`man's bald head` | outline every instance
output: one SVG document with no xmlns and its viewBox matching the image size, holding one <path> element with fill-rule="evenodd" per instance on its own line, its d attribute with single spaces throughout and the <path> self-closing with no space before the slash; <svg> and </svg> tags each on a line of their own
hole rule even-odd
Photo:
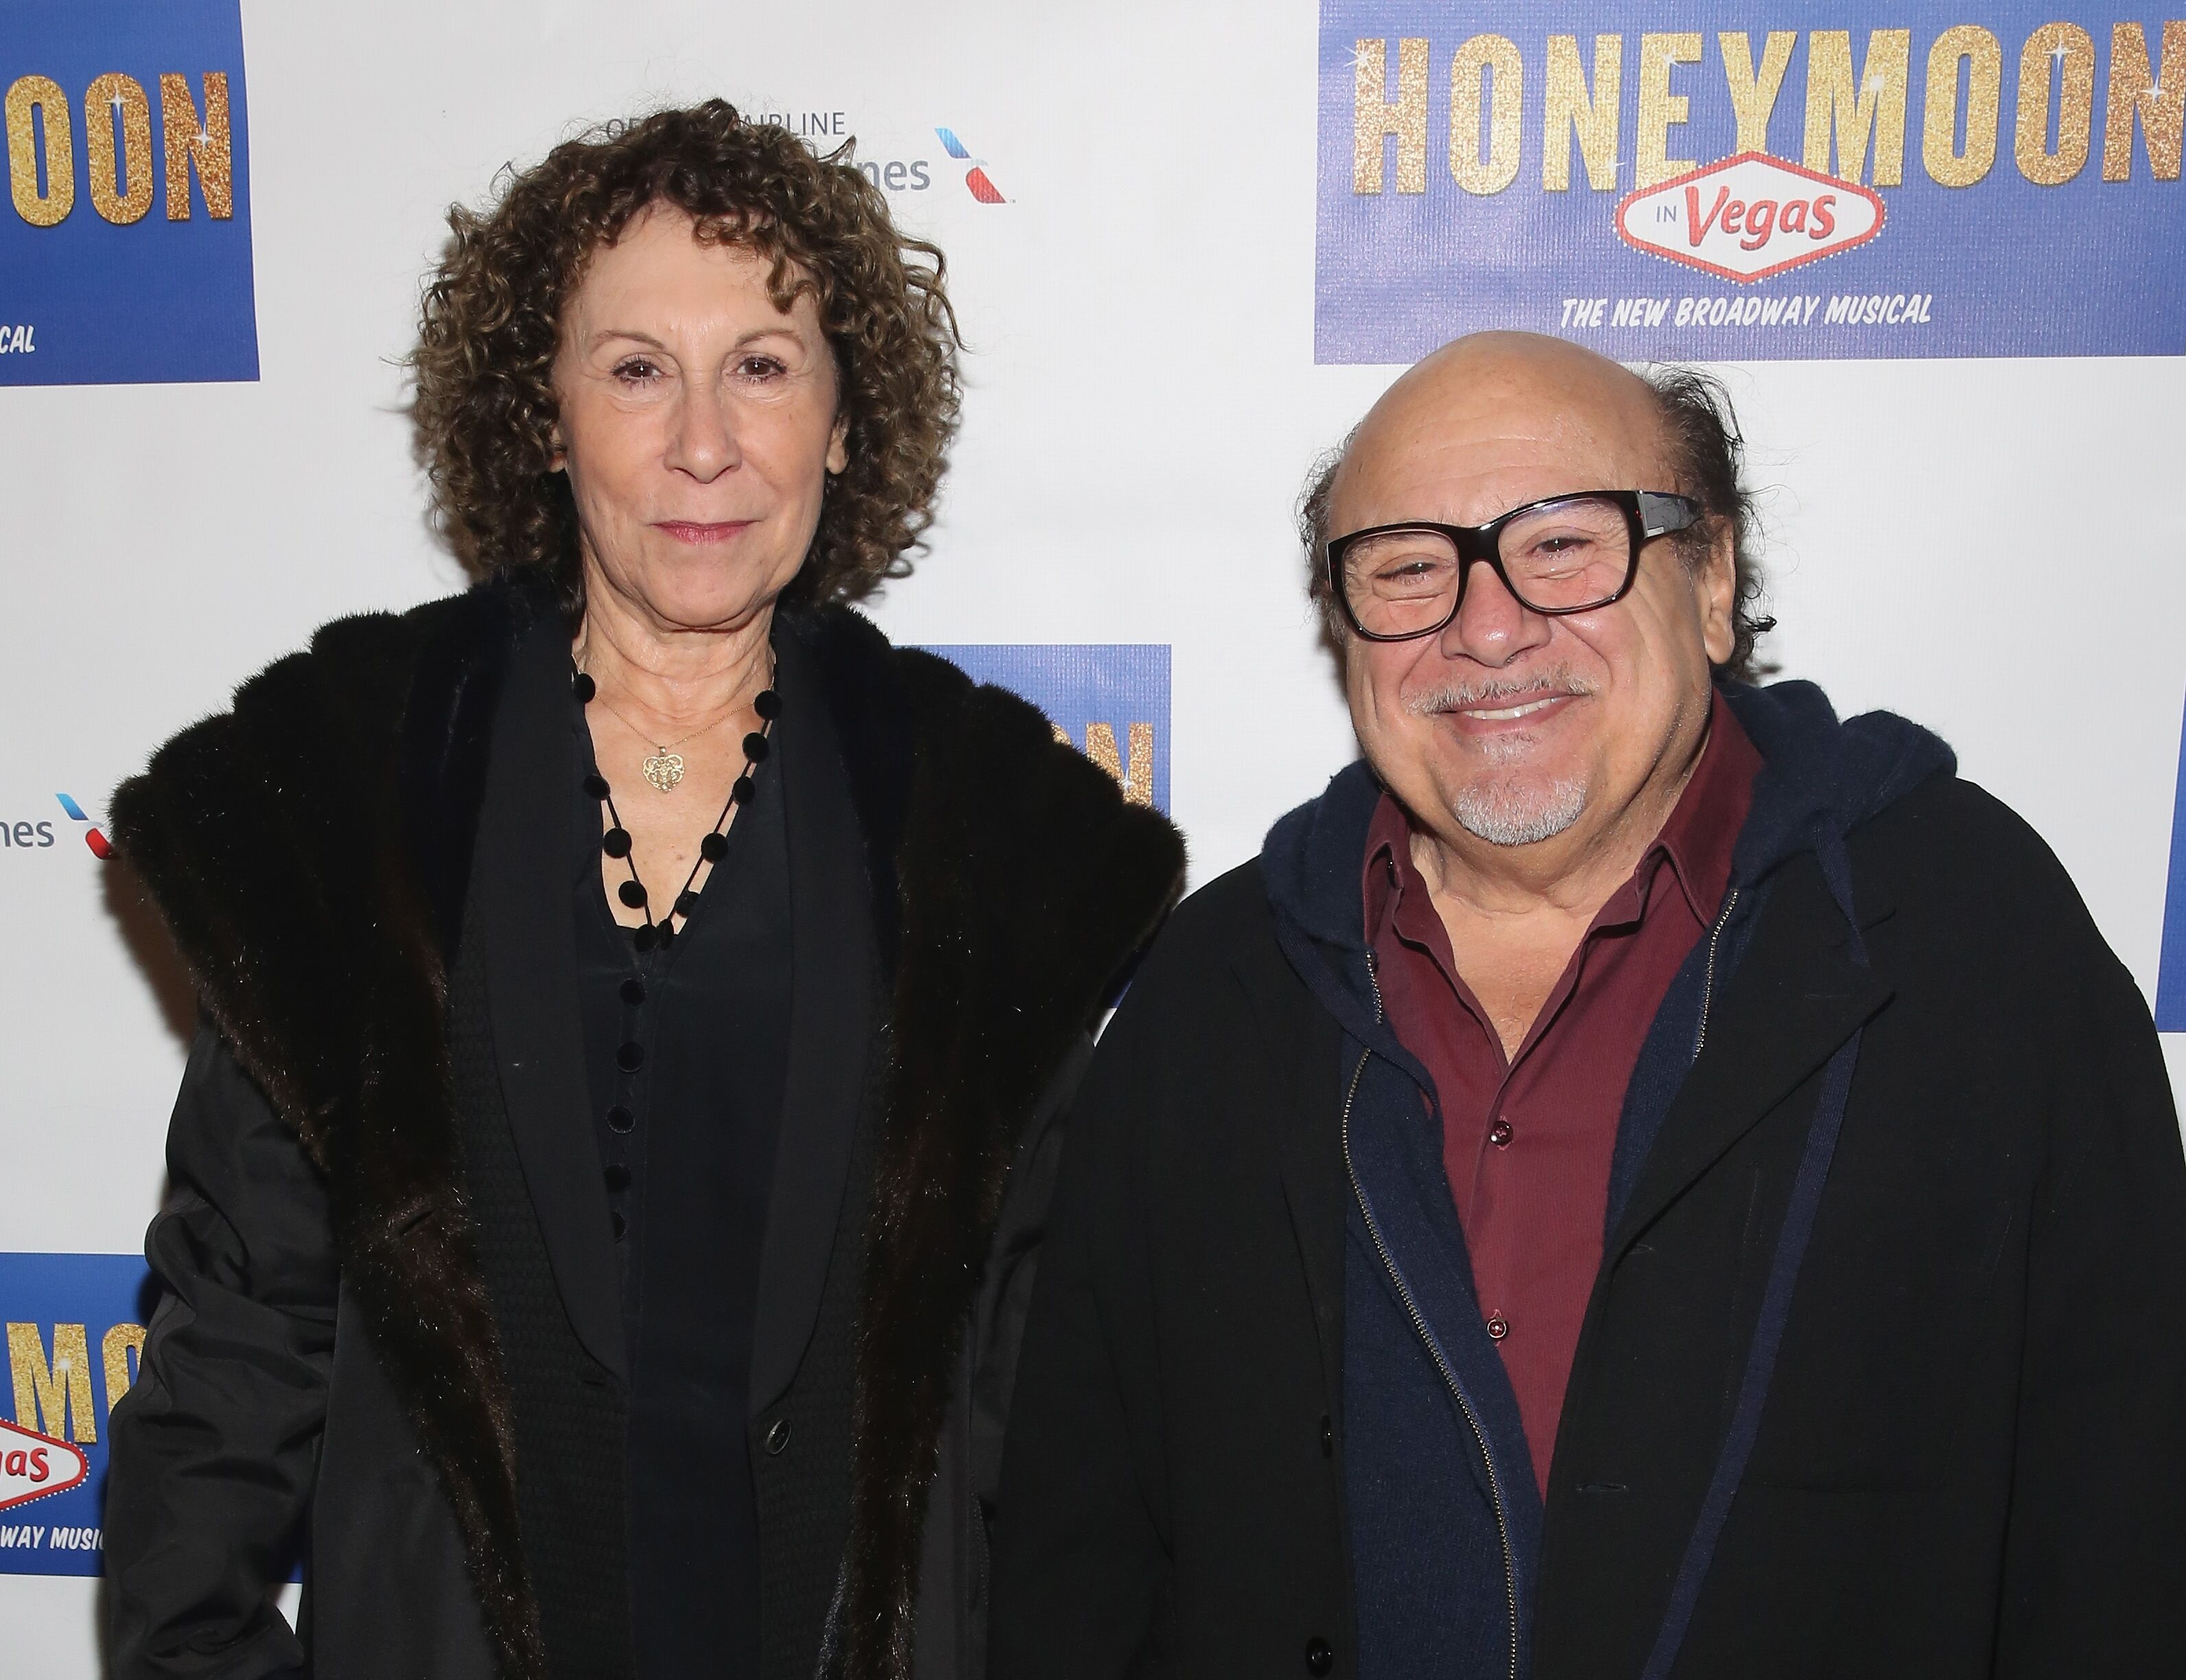
<svg viewBox="0 0 2186 1680">
<path fill-rule="evenodd" d="M 1699 501 L 1709 518 L 1686 546 L 1697 554 L 1712 538 L 1728 533 L 1735 552 L 1739 606 L 1736 645 L 1724 672 L 1741 678 L 1755 675 L 1755 641 L 1771 624 L 1755 611 L 1761 585 L 1749 548 L 1752 505 L 1741 481 L 1742 445 L 1727 392 L 1710 376 L 1673 367 L 1640 375 L 1585 347 L 1544 334 L 1495 331 L 1462 337 L 1429 354 L 1393 383 L 1341 446 L 1320 462 L 1300 505 L 1301 535 L 1309 557 L 1311 593 L 1326 613 L 1335 610 L 1326 565 L 1329 536 L 1394 518 L 1431 518 L 1450 524 L 1480 524 L 1528 499 L 1528 485 L 1547 484 L 1534 493 L 1634 487 L 1682 491 Z M 1578 484 L 1555 481 L 1559 460 L 1653 480 Z"/>
</svg>

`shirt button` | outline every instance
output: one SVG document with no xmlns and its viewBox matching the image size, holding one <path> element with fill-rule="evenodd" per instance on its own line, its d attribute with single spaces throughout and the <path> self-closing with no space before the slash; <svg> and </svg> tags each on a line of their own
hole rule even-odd
<svg viewBox="0 0 2186 1680">
<path fill-rule="evenodd" d="M 1499 1342 L 1507 1337 L 1511 1329 L 1508 1321 L 1498 1312 L 1490 1316 L 1486 1322 L 1486 1329 L 1492 1340 Z"/>
<path fill-rule="evenodd" d="M 627 1229 L 625 1218 L 619 1212 L 611 1212 L 611 1229 L 614 1240 L 619 1242 L 625 1239 Z"/>
<path fill-rule="evenodd" d="M 1499 1119 L 1493 1126 L 1488 1135 L 1490 1143 L 1499 1148 L 1507 1147 L 1514 1134 L 1513 1127 L 1505 1120 Z"/>
<path fill-rule="evenodd" d="M 635 1117 L 631 1111 L 623 1105 L 613 1106 L 607 1112 L 606 1120 L 610 1130 L 619 1134 L 627 1134 L 634 1128 Z"/>
<path fill-rule="evenodd" d="M 1334 1652 L 1325 1638 L 1315 1637 L 1309 1639 L 1305 1649 L 1306 1666 L 1310 1674 L 1315 1677 L 1325 1677 L 1331 1672 L 1334 1663 Z"/>
<path fill-rule="evenodd" d="M 633 1005 L 641 1005 L 645 1001 L 647 994 L 645 985 L 641 978 L 633 977 L 624 979 L 620 986 L 620 996 L 625 1003 Z"/>
<path fill-rule="evenodd" d="M 624 1072 L 635 1072 L 641 1066 L 644 1059 L 643 1047 L 634 1041 L 624 1043 L 616 1052 L 616 1064 Z"/>
<path fill-rule="evenodd" d="M 777 1417 L 765 1434 L 764 1443 L 765 1452 L 771 1456 L 778 1456 L 785 1451 L 790 1441 L 792 1431 L 788 1419 Z"/>
<path fill-rule="evenodd" d="M 626 1189 L 631 1182 L 631 1172 L 625 1165 L 618 1162 L 608 1164 L 604 1170 L 604 1183 L 610 1192 L 619 1192 Z"/>
</svg>

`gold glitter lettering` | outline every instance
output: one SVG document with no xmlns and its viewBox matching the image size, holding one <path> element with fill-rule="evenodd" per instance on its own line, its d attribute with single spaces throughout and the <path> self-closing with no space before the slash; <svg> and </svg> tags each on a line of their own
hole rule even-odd
<svg viewBox="0 0 2186 1680">
<path fill-rule="evenodd" d="M 2106 104 L 2102 178 L 2105 182 L 2127 182 L 2132 171 L 2133 120 L 2138 117 L 2154 179 L 2176 182 L 2181 176 L 2182 134 L 2186 132 L 2186 21 L 2171 20 L 2163 24 L 2161 70 L 2151 76 L 2145 36 L 2139 23 L 2114 25 Z"/>
<path fill-rule="evenodd" d="M 70 105 L 61 87 L 46 76 L 32 75 L 20 77 L 10 86 L 4 100 L 11 191 L 15 209 L 24 221 L 35 227 L 56 226 L 68 216 L 74 204 L 74 167 Z M 42 120 L 45 192 L 39 192 L 41 149 L 33 123 L 34 113 Z"/>
<path fill-rule="evenodd" d="M 1937 38 L 1928 58 L 1923 128 L 1923 160 L 1927 173 L 1937 184 L 1948 188 L 1967 188 L 1984 179 L 1994 163 L 2000 116 L 2001 47 L 1993 32 L 1979 25 L 1966 25 L 1947 29 Z M 1964 150 L 1958 146 L 1959 64 L 1968 64 Z"/>
<path fill-rule="evenodd" d="M 105 1383 L 105 1409 L 109 1420 L 114 1407 L 133 1385 L 132 1354 L 139 1364 L 146 1334 L 144 1327 L 132 1323 L 121 1323 L 110 1328 L 103 1339 L 101 1347 Z"/>
<path fill-rule="evenodd" d="M 1753 65 L 1749 37 L 1746 32 L 1722 31 L 1718 38 L 1737 127 L 1736 152 L 1768 152 L 1769 123 L 1796 41 L 1796 31 L 1771 31 L 1765 37 L 1763 60 L 1757 72 Z"/>
<path fill-rule="evenodd" d="M 1702 37 L 1696 32 L 1642 34 L 1640 48 L 1638 128 L 1635 148 L 1634 185 L 1641 189 L 1696 168 L 1696 160 L 1668 158 L 1668 128 L 1689 121 L 1690 98 L 1671 92 L 1671 75 L 1677 64 L 1700 62 L 1703 53 Z"/>
<path fill-rule="evenodd" d="M 1054 738 L 1060 744 L 1075 749 L 1076 745 L 1067 731 L 1061 725 L 1051 723 L 1051 726 Z"/>
<path fill-rule="evenodd" d="M 1460 44 L 1452 61 L 1449 162 L 1453 178 L 1467 193 L 1485 197 L 1501 192 L 1514 182 L 1520 165 L 1522 108 L 1522 64 L 1517 46 L 1505 36 L 1483 33 Z M 1488 143 L 1485 155 L 1481 152 L 1483 105 L 1487 107 Z"/>
<path fill-rule="evenodd" d="M 2076 25 L 2057 21 L 2038 27 L 2027 37 L 2021 63 L 2015 151 L 2017 165 L 2028 182 L 2044 186 L 2061 185 L 2076 177 L 2086 163 L 2091 146 L 2094 47 L 2088 31 Z M 2049 147 L 2053 78 L 2062 84 L 2057 114 L 2056 150 Z"/>
<path fill-rule="evenodd" d="M 1397 144 L 1397 190 L 1404 194 L 1425 193 L 1430 42 L 1424 38 L 1408 38 L 1398 41 L 1398 100 L 1387 102 L 1386 40 L 1360 39 L 1355 42 L 1354 194 L 1378 194 L 1383 191 L 1384 139 L 1393 136 Z"/>
<path fill-rule="evenodd" d="M 1087 725 L 1085 755 L 1118 781 L 1128 803 L 1151 808 L 1153 792 L 1153 726 L 1151 723 L 1134 722 L 1127 725 L 1128 773 L 1112 725 L 1101 722 Z M 1068 743 L 1068 736 L 1057 726 L 1057 734 Z"/>
<path fill-rule="evenodd" d="M 86 1329 L 82 1324 L 56 1324 L 53 1331 L 53 1358 L 48 1365 L 39 1327 L 31 1323 L 8 1323 L 7 1333 L 18 1425 L 56 1439 L 87 1443 L 97 1442 L 97 1425 L 92 1405 L 91 1370 Z"/>
<path fill-rule="evenodd" d="M 171 221 L 190 218 L 189 171 L 194 164 L 209 213 L 213 219 L 231 219 L 233 214 L 232 140 L 227 81 L 224 72 L 209 71 L 204 75 L 205 110 L 201 120 L 185 76 L 170 73 L 160 76 L 160 89 L 165 180 L 165 217 Z"/>
<path fill-rule="evenodd" d="M 1863 181 L 1871 133 L 1874 158 L 1873 184 L 1878 187 L 1902 185 L 1909 64 L 1910 30 L 1873 30 L 1869 34 L 1863 68 L 1855 81 L 1849 31 L 1817 31 L 1808 36 L 1804 166 L 1854 182 Z M 1836 165 L 1830 162 L 1834 139 Z"/>
<path fill-rule="evenodd" d="M 131 76 L 109 72 L 94 78 L 85 97 L 89 191 L 93 207 L 101 217 L 119 226 L 140 221 L 150 207 L 153 195 L 149 102 L 142 86 Z"/>
<path fill-rule="evenodd" d="M 1595 38 L 1593 87 L 1590 93 L 1575 36 L 1549 36 L 1544 77 L 1544 188 L 1549 191 L 1568 191 L 1571 184 L 1571 143 L 1575 137 L 1590 188 L 1596 191 L 1611 191 L 1617 187 L 1618 126 L 1621 88 L 1622 36 L 1598 33 Z"/>
<path fill-rule="evenodd" d="M 1121 783 L 1124 778 L 1124 771 L 1113 728 L 1104 722 L 1088 725 L 1085 748 L 1085 755 Z"/>
</svg>

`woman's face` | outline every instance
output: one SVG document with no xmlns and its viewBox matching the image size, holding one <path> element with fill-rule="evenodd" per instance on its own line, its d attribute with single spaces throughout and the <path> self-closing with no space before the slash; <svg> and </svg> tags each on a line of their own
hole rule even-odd
<svg viewBox="0 0 2186 1680">
<path fill-rule="evenodd" d="M 811 296 L 801 294 L 788 314 L 777 310 L 765 287 L 771 263 L 737 246 L 700 244 L 687 216 L 658 206 L 635 217 L 618 242 L 596 253 L 568 310 L 552 379 L 559 406 L 555 467 L 567 473 L 575 499 L 588 598 L 605 591 L 658 631 L 740 629 L 766 610 L 802 565 L 819 520 L 826 476 L 847 466 L 836 367 Z"/>
</svg>

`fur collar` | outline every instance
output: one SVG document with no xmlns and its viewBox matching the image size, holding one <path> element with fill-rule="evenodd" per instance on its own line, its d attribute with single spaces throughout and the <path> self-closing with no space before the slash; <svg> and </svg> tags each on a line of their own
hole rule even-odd
<svg viewBox="0 0 2186 1680">
<path fill-rule="evenodd" d="M 502 1672 L 511 1680 L 544 1680 L 538 1617 L 518 1543 L 512 1411 L 488 1298 L 462 1205 L 443 1025 L 447 967 L 462 910 L 495 701 L 514 629 L 533 608 L 524 596 L 490 586 L 406 613 L 341 619 L 238 690 L 233 709 L 185 730 L 115 796 L 115 836 L 167 922 L 216 1025 L 328 1179 L 344 1278 L 420 1440 L 447 1487 Z M 980 1281 L 1017 1133 L 1123 964 L 1150 935 L 1182 881 L 1182 843 L 1163 819 L 1124 804 L 1110 778 L 1054 738 L 1036 709 L 933 657 L 896 648 L 849 608 L 827 608 L 786 620 L 810 647 L 844 744 L 894 992 L 854 1403 L 854 1504 L 840 1623 L 845 1672 L 857 1680 L 909 1680 L 924 1505 L 963 1325 Z"/>
</svg>

